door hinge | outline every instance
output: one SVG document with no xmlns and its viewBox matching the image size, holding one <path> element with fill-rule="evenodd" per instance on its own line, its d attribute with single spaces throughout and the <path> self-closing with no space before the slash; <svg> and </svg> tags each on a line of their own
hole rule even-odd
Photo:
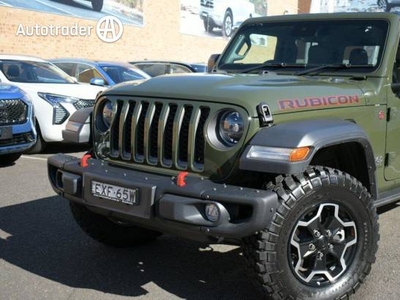
<svg viewBox="0 0 400 300">
<path fill-rule="evenodd" d="M 398 114 L 398 109 L 395 107 L 389 107 L 387 111 L 387 121 L 391 121 L 397 118 Z"/>
<path fill-rule="evenodd" d="M 393 164 L 397 156 L 397 153 L 395 152 L 388 152 L 387 154 L 386 152 L 385 161 L 385 166 L 389 166 Z"/>
</svg>

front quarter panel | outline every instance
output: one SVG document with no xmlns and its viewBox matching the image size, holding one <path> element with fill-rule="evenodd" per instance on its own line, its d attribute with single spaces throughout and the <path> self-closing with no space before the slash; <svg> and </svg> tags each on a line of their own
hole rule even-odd
<svg viewBox="0 0 400 300">
<path fill-rule="evenodd" d="M 362 128 L 356 124 L 349 121 L 338 119 L 320 120 L 312 120 L 284 123 L 262 129 L 251 139 L 240 159 L 240 169 L 254 171 L 277 174 L 295 174 L 304 171 L 310 163 L 316 152 L 321 148 L 337 144 L 349 142 L 356 142 L 361 144 L 365 150 L 370 170 L 375 170 L 374 158 L 372 149 L 369 142 L 366 134 Z M 280 160 L 254 159 L 249 159 L 248 154 L 252 146 L 264 146 L 264 147 L 293 149 L 303 147 L 310 147 L 311 150 L 306 159 L 298 162 L 292 162 Z"/>
</svg>

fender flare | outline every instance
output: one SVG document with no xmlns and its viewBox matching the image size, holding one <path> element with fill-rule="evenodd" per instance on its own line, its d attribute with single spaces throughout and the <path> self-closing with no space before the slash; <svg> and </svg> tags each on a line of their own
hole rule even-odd
<svg viewBox="0 0 400 300">
<path fill-rule="evenodd" d="M 63 139 L 65 142 L 80 143 L 90 142 L 91 132 L 91 125 L 90 127 L 91 116 L 93 111 L 93 107 L 89 107 L 87 108 L 83 108 L 78 110 L 72 114 L 67 123 L 65 128 L 62 132 Z"/>
<path fill-rule="evenodd" d="M 375 191 L 376 187 L 375 173 L 376 167 L 373 151 L 365 131 L 361 127 L 355 123 L 347 120 L 337 119 L 319 119 L 315 120 L 296 121 L 274 125 L 270 127 L 262 128 L 249 142 L 241 156 L 239 164 L 239 168 L 243 170 L 254 171 L 276 174 L 297 174 L 305 171 L 315 154 L 322 148 L 335 145 L 352 142 L 359 143 L 364 150 L 372 193 L 376 195 Z M 307 146 L 311 148 L 310 152 L 305 160 L 297 162 L 291 162 L 287 160 L 277 160 L 261 158 L 249 158 L 248 154 L 252 146 L 258 146 L 284 148 L 292 149 Z"/>
</svg>

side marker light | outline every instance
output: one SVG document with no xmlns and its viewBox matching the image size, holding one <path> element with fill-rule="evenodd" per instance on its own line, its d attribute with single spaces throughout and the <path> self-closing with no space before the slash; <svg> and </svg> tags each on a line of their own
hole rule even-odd
<svg viewBox="0 0 400 300">
<path fill-rule="evenodd" d="M 305 160 L 310 151 L 310 148 L 308 147 L 302 147 L 300 148 L 293 149 L 291 153 L 290 154 L 289 161 L 294 162 Z"/>
</svg>

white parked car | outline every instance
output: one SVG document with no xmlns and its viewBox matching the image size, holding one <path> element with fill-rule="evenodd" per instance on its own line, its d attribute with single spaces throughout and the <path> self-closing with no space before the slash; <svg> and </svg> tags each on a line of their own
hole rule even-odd
<svg viewBox="0 0 400 300">
<path fill-rule="evenodd" d="M 63 140 L 62 131 L 65 127 L 71 115 L 79 109 L 93 106 L 97 94 L 106 88 L 87 84 L 80 84 L 73 78 L 51 63 L 39 58 L 28 56 L 0 55 L 0 81 L 13 84 L 23 89 L 32 99 L 36 121 L 37 131 L 37 141 L 34 147 L 29 151 L 32 153 L 37 153 L 43 150 L 47 142 L 60 142 Z"/>
</svg>

